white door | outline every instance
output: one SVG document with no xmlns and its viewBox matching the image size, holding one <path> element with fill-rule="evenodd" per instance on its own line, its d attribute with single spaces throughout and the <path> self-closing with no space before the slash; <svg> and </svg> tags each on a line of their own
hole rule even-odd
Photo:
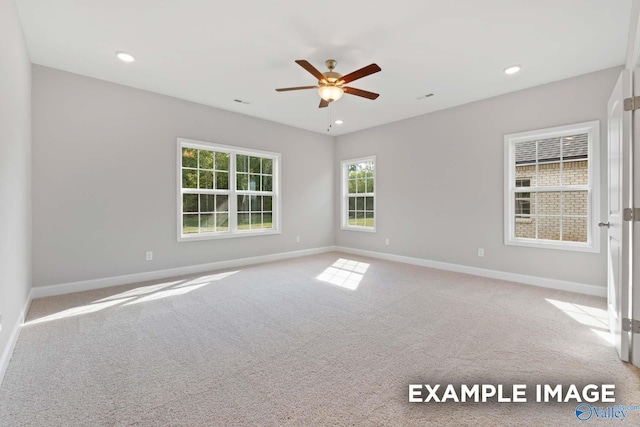
<svg viewBox="0 0 640 427">
<path fill-rule="evenodd" d="M 630 225 L 632 229 L 632 281 L 632 318 L 636 320 L 640 320 L 640 223 L 636 217 Z M 640 208 L 640 110 L 636 109 L 633 113 L 633 132 L 632 141 L 635 141 L 635 147 L 633 150 L 633 162 L 632 166 L 635 166 L 635 171 L 632 175 L 632 179 L 633 197 L 632 201 L 635 208 Z M 636 37 L 635 47 L 633 51 L 635 55 L 635 60 L 632 64 L 633 76 L 633 91 L 636 98 L 640 96 L 640 37 Z M 640 367 L 640 334 L 634 333 L 632 337 L 631 361 L 633 365 Z M 635 13 L 640 13 L 640 6 L 636 6 Z M 640 18 L 636 27 L 640 26 Z"/>
<path fill-rule="evenodd" d="M 624 361 L 630 361 L 630 333 L 623 330 L 623 319 L 631 319 L 630 312 L 630 246 L 629 222 L 623 220 L 623 208 L 629 206 L 630 197 L 631 149 L 631 112 L 624 112 L 624 99 L 631 96 L 631 83 L 632 75 L 630 71 L 625 69 L 621 73 L 608 103 L 608 198 L 607 221 L 599 224 L 608 228 L 608 302 L 609 326 L 620 357 Z"/>
</svg>

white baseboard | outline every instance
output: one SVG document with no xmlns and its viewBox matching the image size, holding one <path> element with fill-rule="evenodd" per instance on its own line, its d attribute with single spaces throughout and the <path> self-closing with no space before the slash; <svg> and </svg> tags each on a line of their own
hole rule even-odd
<svg viewBox="0 0 640 427">
<path fill-rule="evenodd" d="M 243 266 L 311 255 L 334 251 L 334 246 L 332 246 L 265 255 L 189 266 L 138 273 L 81 281 L 35 287 L 32 290 L 32 298 L 40 298 L 66 294 L 109 287 L 172 277 Z"/>
<path fill-rule="evenodd" d="M 31 302 L 32 300 L 32 291 L 30 291 L 26 301 L 12 329 L 6 346 L 0 358 L 0 385 L 2 384 L 4 377 L 15 348 L 23 324 Z"/>
<path fill-rule="evenodd" d="M 602 297 L 606 297 L 606 287 L 508 272 L 487 269 L 405 256 L 339 246 L 329 246 L 317 248 L 216 262 L 161 270 L 66 283 L 35 287 L 31 291 L 32 298 L 39 298 L 97 289 L 191 274 L 281 260 L 335 251 L 409 264 L 462 273 L 560 290 Z"/>
<path fill-rule="evenodd" d="M 480 268 L 424 259 L 384 253 L 346 247 L 336 246 L 335 250 L 340 252 L 399 262 L 409 264 L 462 273 L 491 278 L 554 289 L 602 297 L 606 297 L 608 288 L 599 286 L 593 285 L 547 278 Z"/>
</svg>

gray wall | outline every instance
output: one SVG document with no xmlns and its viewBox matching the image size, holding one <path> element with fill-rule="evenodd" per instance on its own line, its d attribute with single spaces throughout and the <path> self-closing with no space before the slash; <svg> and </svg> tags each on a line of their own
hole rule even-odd
<svg viewBox="0 0 640 427">
<path fill-rule="evenodd" d="M 98 278 L 332 245 L 334 224 L 334 140 L 330 137 L 168 97 L 40 66 L 33 66 L 33 274 L 34 286 L 39 286 Z M 176 137 L 282 152 L 282 234 L 278 235 L 177 243 L 176 236 Z M 146 250 L 154 251 L 154 261 L 145 261 Z M 295 237 L 301 235 L 301 243 L 296 244 Z"/>
<path fill-rule="evenodd" d="M 11 333 L 18 320 L 19 315 L 27 300 L 31 285 L 31 256 L 30 252 L 31 232 L 31 67 L 16 9 L 13 0 L 0 0 L 0 253 L 0 312 L 2 316 L 2 330 L 0 334 L 0 355 L 4 353 Z"/>
<path fill-rule="evenodd" d="M 601 130 L 601 213 L 606 213 L 606 154 L 607 102 L 620 70 L 614 68 L 569 79 L 338 137 L 336 147 L 335 177 L 339 177 L 339 160 L 377 154 L 377 233 L 337 230 L 336 238 L 337 245 L 503 271 L 606 286 L 606 234 L 602 230 L 600 254 L 508 246 L 503 245 L 504 134 L 599 119 Z M 477 250 L 485 247 L 485 258 L 477 257 Z M 392 240 L 390 246 L 385 246 L 383 240 L 388 237 Z M 340 210 L 336 205 L 336 219 Z"/>
</svg>

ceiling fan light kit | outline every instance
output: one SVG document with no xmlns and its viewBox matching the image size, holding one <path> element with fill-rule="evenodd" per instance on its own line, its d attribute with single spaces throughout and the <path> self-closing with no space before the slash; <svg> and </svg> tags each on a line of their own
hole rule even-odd
<svg viewBox="0 0 640 427">
<path fill-rule="evenodd" d="M 337 100 L 341 98 L 345 91 L 341 87 L 335 86 L 321 86 L 318 90 L 320 97 L 328 102 L 332 102 Z"/>
<path fill-rule="evenodd" d="M 283 88 L 275 89 L 279 92 L 296 90 L 317 89 L 321 100 L 318 108 L 323 108 L 328 106 L 330 102 L 334 102 L 341 98 L 344 93 L 374 100 L 378 98 L 379 94 L 350 87 L 344 85 L 352 81 L 362 78 L 382 70 L 377 64 L 371 64 L 344 76 L 334 71 L 338 61 L 329 58 L 325 63 L 329 71 L 322 73 L 318 70 L 306 60 L 296 60 L 297 63 L 315 77 L 318 81 L 318 86 L 307 86 Z"/>
</svg>

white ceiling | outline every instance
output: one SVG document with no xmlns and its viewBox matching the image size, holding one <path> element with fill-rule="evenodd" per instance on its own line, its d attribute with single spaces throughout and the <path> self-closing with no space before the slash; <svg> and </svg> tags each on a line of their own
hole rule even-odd
<svg viewBox="0 0 640 427">
<path fill-rule="evenodd" d="M 347 95 L 330 106 L 332 119 L 343 119 L 345 123 L 330 130 L 334 136 L 601 69 L 624 64 L 631 5 L 631 0 L 409 0 L 398 1 L 356 0 L 322 3 L 294 0 L 246 0 L 242 1 L 176 0 L 17 0 L 31 58 L 35 63 L 151 91 L 326 134 L 330 109 L 318 109 L 319 98 L 316 90 L 276 93 L 277 87 L 314 85 L 315 79 L 293 61 L 305 58 L 323 72 L 325 59 L 337 59 L 336 71 L 345 74 L 375 61 L 383 71 L 350 84 L 382 95 L 374 101 Z M 133 54 L 137 61 L 126 65 L 113 55 L 120 50 Z M 501 71 L 511 64 L 522 64 L 522 72 L 508 77 Z M 416 100 L 426 93 L 435 93 L 434 97 Z M 234 99 L 249 101 L 249 105 L 235 103 Z"/>
</svg>

